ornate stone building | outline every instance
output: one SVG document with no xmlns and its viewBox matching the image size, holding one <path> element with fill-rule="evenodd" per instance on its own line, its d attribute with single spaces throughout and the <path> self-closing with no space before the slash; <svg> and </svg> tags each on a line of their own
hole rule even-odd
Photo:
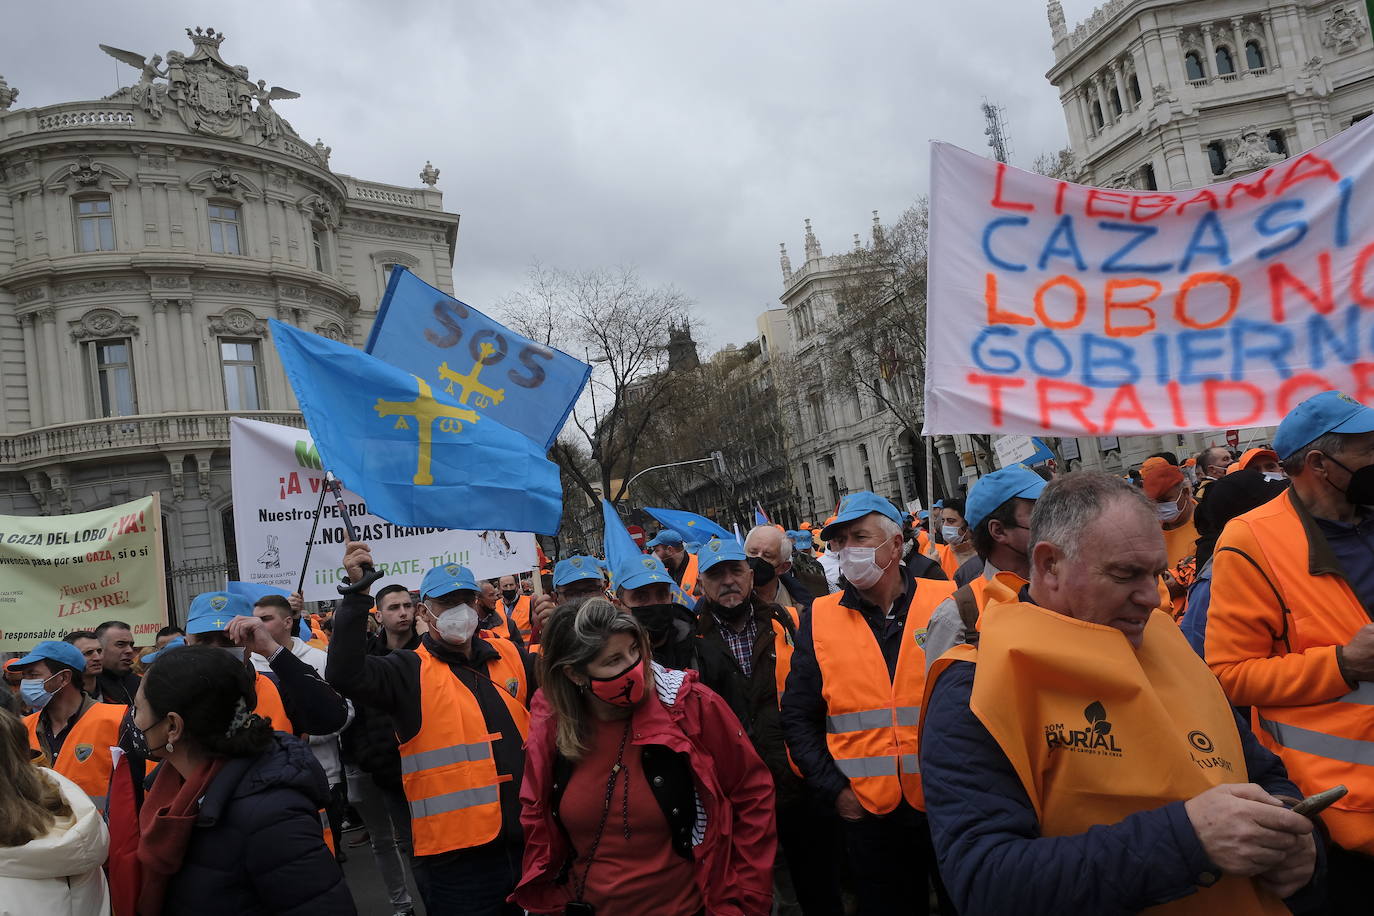
<svg viewBox="0 0 1374 916">
<path fill-rule="evenodd" d="M 1111 0 L 1070 30 L 1059 0 L 1049 0 L 1048 11 L 1055 61 L 1046 77 L 1060 93 L 1073 154 L 1067 177 L 1084 184 L 1147 190 L 1197 187 L 1249 173 L 1314 146 L 1374 112 L 1374 44 L 1364 2 L 1348 0 Z M 1221 430 L 1210 433 L 1110 440 L 1106 451 L 1093 440 L 1080 440 L 1072 446 L 1087 466 L 1129 467 L 1156 450 L 1167 449 L 1186 454 L 1225 439 Z M 1241 447 L 1268 440 L 1272 430 L 1241 430 Z"/>
<path fill-rule="evenodd" d="M 219 585 L 235 567 L 228 453 L 228 420 L 233 414 L 300 426 L 296 404 L 271 344 L 266 319 L 276 318 L 357 346 L 365 339 L 391 265 L 402 264 L 439 288 L 449 290 L 459 216 L 443 210 L 437 170 L 427 163 L 416 189 L 366 181 L 332 171 L 329 146 L 305 141 L 273 105 L 300 95 L 268 84 L 222 58 L 223 33 L 187 28 L 192 50 L 150 57 L 101 45 L 105 52 L 139 71 L 137 83 L 102 100 L 13 108 L 17 91 L 0 79 L 0 514 L 60 514 L 102 507 L 161 491 L 169 564 L 169 598 L 175 614 L 196 590 Z"/>
</svg>

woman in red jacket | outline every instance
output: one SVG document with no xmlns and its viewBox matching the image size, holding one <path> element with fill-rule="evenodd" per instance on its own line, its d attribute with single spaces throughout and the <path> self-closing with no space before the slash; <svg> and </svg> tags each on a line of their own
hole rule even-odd
<svg viewBox="0 0 1374 916">
<path fill-rule="evenodd" d="M 521 797 L 525 845 L 522 877 L 511 900 L 531 912 L 628 916 L 652 912 L 661 916 L 762 916 L 770 911 L 775 840 L 773 780 L 726 702 L 696 681 L 696 673 L 666 669 L 652 662 L 649 640 L 635 618 L 600 598 L 558 608 L 544 629 L 541 688 L 533 700 Z"/>
</svg>

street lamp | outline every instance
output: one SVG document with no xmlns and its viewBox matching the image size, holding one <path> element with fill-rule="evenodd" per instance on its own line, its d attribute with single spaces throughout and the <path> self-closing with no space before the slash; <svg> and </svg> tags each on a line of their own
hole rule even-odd
<svg viewBox="0 0 1374 916">
<path fill-rule="evenodd" d="M 726 474 L 723 454 L 720 450 L 712 451 L 709 457 L 662 464 L 643 469 L 632 476 L 625 484 L 625 490 L 628 494 L 634 481 L 644 474 L 651 471 L 673 467 L 704 463 L 711 463 L 715 466 L 717 473 L 722 475 Z"/>
</svg>

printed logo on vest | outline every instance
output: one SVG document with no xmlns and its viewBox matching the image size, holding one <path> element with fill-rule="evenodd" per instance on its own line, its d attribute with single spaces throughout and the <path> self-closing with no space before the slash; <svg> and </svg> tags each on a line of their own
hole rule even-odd
<svg viewBox="0 0 1374 916">
<path fill-rule="evenodd" d="M 1050 750 L 1061 749 L 1074 752 L 1102 756 L 1121 757 L 1123 752 L 1111 734 L 1112 724 L 1107 720 L 1105 708 L 1100 701 L 1095 701 L 1083 709 L 1087 727 L 1082 729 L 1067 729 L 1062 722 L 1045 726 L 1045 736 Z"/>
<path fill-rule="evenodd" d="M 506 682 L 506 688 L 512 697 L 518 697 L 519 684 L 517 678 L 509 678 Z"/>
<path fill-rule="evenodd" d="M 78 762 L 84 762 L 92 756 L 94 750 L 94 746 L 90 744 L 78 744 L 75 748 L 75 757 Z"/>
<path fill-rule="evenodd" d="M 1203 731 L 1195 730 L 1188 733 L 1187 740 L 1191 748 L 1198 753 L 1189 753 L 1193 760 L 1200 768 L 1207 769 L 1219 767 L 1234 772 L 1234 766 L 1231 761 L 1219 755 L 1214 754 L 1215 748 L 1213 741 Z M 1205 756 L 1199 757 L 1199 753 Z"/>
<path fill-rule="evenodd" d="M 923 650 L 928 638 L 928 628 L 924 627 L 914 629 L 913 633 L 913 637 L 918 647 L 922 648 Z"/>
</svg>

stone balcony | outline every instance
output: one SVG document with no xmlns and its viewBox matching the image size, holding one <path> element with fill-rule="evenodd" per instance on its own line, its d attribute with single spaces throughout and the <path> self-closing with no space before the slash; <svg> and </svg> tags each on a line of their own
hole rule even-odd
<svg viewBox="0 0 1374 916">
<path fill-rule="evenodd" d="M 0 437 L 0 471 L 17 472 L 63 462 L 100 460 L 131 455 L 229 447 L 229 417 L 236 416 L 300 428 L 304 427 L 303 417 L 296 411 L 266 411 L 212 412 L 195 412 L 104 418 L 49 426 Z"/>
</svg>

